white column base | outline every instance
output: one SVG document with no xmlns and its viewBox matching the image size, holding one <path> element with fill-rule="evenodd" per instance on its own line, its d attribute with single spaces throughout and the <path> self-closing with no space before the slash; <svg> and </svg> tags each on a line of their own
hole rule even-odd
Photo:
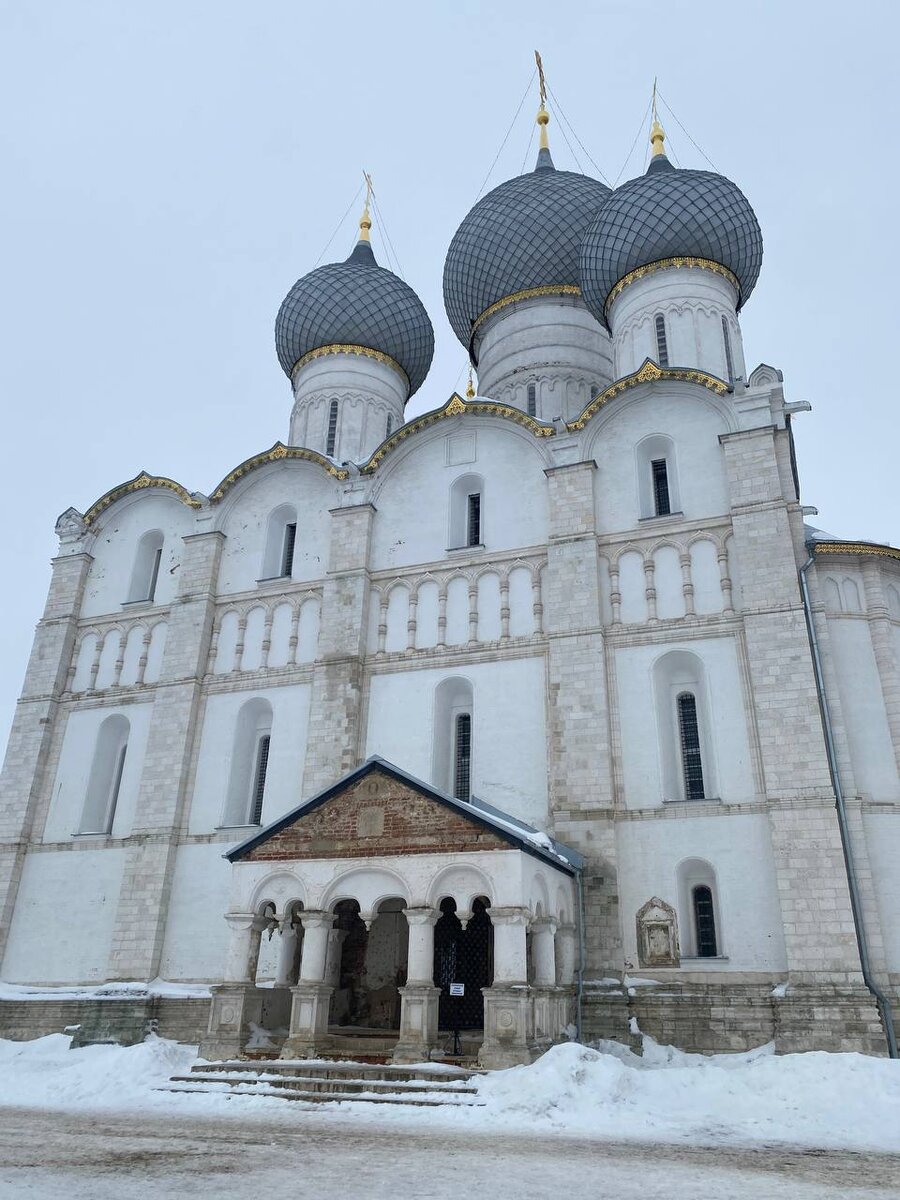
<svg viewBox="0 0 900 1200">
<path fill-rule="evenodd" d="M 533 1047 L 533 1008 L 530 988 L 525 985 L 504 986 L 500 985 L 483 989 L 484 1003 L 484 1040 L 478 1056 L 479 1065 L 489 1069 L 499 1069 L 532 1062 L 537 1056 Z"/>
<path fill-rule="evenodd" d="M 323 983 L 300 983 L 290 989 L 293 997 L 289 1035 L 281 1052 L 281 1058 L 312 1058 L 329 1050 L 332 1039 L 328 1033 L 328 1018 L 333 988 Z"/>
<path fill-rule="evenodd" d="M 265 993 L 251 983 L 225 983 L 211 987 L 212 995 L 207 1033 L 200 1043 L 199 1057 L 212 1061 L 221 1061 L 240 1057 L 250 1033 L 249 1023 L 260 1024 Z"/>
<path fill-rule="evenodd" d="M 427 984 L 409 984 L 398 989 L 401 997 L 400 1037 L 392 1055 L 393 1063 L 412 1063 L 428 1061 L 432 1050 L 436 1047 L 438 1038 L 438 1003 L 441 989 Z"/>
</svg>

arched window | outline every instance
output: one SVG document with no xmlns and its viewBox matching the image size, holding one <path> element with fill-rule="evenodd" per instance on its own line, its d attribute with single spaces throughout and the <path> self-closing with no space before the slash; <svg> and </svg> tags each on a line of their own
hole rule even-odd
<svg viewBox="0 0 900 1200">
<path fill-rule="evenodd" d="M 456 479 L 451 486 L 450 505 L 450 549 L 484 545 L 483 479 L 476 475 L 465 475 Z"/>
<path fill-rule="evenodd" d="M 434 720 L 433 778 L 435 786 L 467 802 L 471 799 L 473 755 L 473 691 L 471 683 L 463 677 L 452 677 L 442 681 L 435 690 Z"/>
<path fill-rule="evenodd" d="M 230 776 L 223 821 L 224 826 L 233 826 L 261 823 L 270 753 L 273 710 L 268 701 L 256 697 L 244 703 L 238 713 L 235 729 Z"/>
<path fill-rule="evenodd" d="M 333 456 L 335 451 L 338 417 L 338 401 L 335 399 L 330 402 L 328 420 L 326 442 L 326 455 Z"/>
<path fill-rule="evenodd" d="M 536 417 L 536 383 L 529 383 L 527 386 L 527 416 Z"/>
<path fill-rule="evenodd" d="M 655 317 L 655 330 L 656 336 L 658 365 L 661 367 L 669 367 L 669 361 L 666 331 L 665 318 L 663 313 L 657 313 Z"/>
<path fill-rule="evenodd" d="M 723 314 L 722 319 L 722 328 L 725 356 L 727 376 L 728 382 L 734 383 L 734 371 L 732 350 L 730 332 L 727 318 Z"/>
<path fill-rule="evenodd" d="M 719 908 L 717 890 L 716 874 L 710 862 L 697 858 L 691 858 L 682 861 L 677 868 L 677 878 L 682 948 L 683 958 L 713 958 L 722 955 L 722 941 L 719 925 Z"/>
<path fill-rule="evenodd" d="M 669 800 L 697 801 L 716 795 L 712 732 L 709 716 L 709 702 L 703 662 L 696 654 L 683 650 L 673 650 L 664 654 L 654 663 L 653 674 L 660 752 L 662 799 Z"/>
<path fill-rule="evenodd" d="M 685 795 L 687 799 L 704 799 L 704 787 L 701 750 L 696 697 L 690 692 L 682 692 L 677 698 L 677 714 Z"/>
<path fill-rule="evenodd" d="M 99 728 L 79 830 L 80 833 L 110 834 L 112 828 L 123 777 L 130 727 L 128 720 L 119 713 L 106 718 Z"/>
<path fill-rule="evenodd" d="M 293 505 L 281 505 L 271 513 L 268 520 L 266 542 L 263 565 L 262 579 L 288 578 L 292 575 L 297 529 L 297 512 Z"/>
<path fill-rule="evenodd" d="M 164 540 L 164 534 L 157 529 L 144 534 L 138 543 L 128 596 L 128 603 L 145 602 L 152 602 L 155 596 L 161 564 Z"/>
<path fill-rule="evenodd" d="M 600 384 L 596 383 L 591 383 L 589 392 L 591 401 L 595 400 L 602 390 Z"/>
<path fill-rule="evenodd" d="M 393 429 L 393 416 L 389 413 L 386 419 L 386 429 L 385 438 L 390 437 Z"/>
<path fill-rule="evenodd" d="M 680 512 L 674 442 L 666 435 L 653 435 L 642 440 L 636 447 L 636 466 L 638 478 L 639 510 L 641 519 L 671 515 Z"/>
<path fill-rule="evenodd" d="M 711 889 L 705 885 L 697 885 L 692 892 L 692 905 L 696 953 L 697 957 L 717 957 L 717 943 L 712 893 Z"/>
</svg>

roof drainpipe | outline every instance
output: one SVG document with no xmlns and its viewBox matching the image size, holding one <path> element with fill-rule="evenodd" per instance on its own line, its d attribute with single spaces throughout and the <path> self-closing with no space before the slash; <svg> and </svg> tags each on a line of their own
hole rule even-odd
<svg viewBox="0 0 900 1200">
<path fill-rule="evenodd" d="M 585 959 L 585 907 L 584 898 L 583 867 L 579 867 L 576 871 L 576 882 L 578 905 L 578 931 L 579 949 L 578 966 L 576 974 L 576 1040 L 580 1043 L 582 1039 L 583 1022 L 582 1011 Z"/>
<path fill-rule="evenodd" d="M 844 800 L 839 774 L 830 712 L 824 682 L 818 638 L 813 617 L 809 593 L 807 574 L 814 561 L 814 543 L 808 543 L 809 558 L 798 571 L 805 619 L 812 655 L 815 681 L 825 741 L 829 771 L 835 796 L 837 814 L 859 956 L 864 983 L 874 998 L 883 1024 L 890 1058 L 898 1059 L 898 1050 L 890 1002 L 872 978 L 857 877 L 855 868 Z"/>
</svg>

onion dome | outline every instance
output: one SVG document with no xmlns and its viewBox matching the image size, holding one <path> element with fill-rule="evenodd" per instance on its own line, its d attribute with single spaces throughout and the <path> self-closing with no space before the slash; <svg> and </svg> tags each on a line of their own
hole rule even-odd
<svg viewBox="0 0 900 1200">
<path fill-rule="evenodd" d="M 360 237 L 348 260 L 319 267 L 296 282 L 281 305 L 275 322 L 276 348 L 280 364 L 290 379 L 299 363 L 325 353 L 350 352 L 388 358 L 408 379 L 410 397 L 421 386 L 431 365 L 434 349 L 434 333 L 428 314 L 416 293 L 396 275 L 378 265 L 369 241 L 370 220 L 367 206 L 360 223 Z"/>
<path fill-rule="evenodd" d="M 579 251 L 583 236 L 610 190 L 605 184 L 582 174 L 555 169 L 547 143 L 546 128 L 549 117 L 542 103 L 537 119 L 541 130 L 541 145 L 534 171 L 500 184 L 475 204 L 454 235 L 445 261 L 443 283 L 444 301 L 448 319 L 458 339 L 469 350 L 477 321 L 493 306 L 511 299 L 525 299 L 530 294 L 580 294 Z"/>
<path fill-rule="evenodd" d="M 646 173 L 616 189 L 598 213 L 583 241 L 580 267 L 584 300 L 595 316 L 606 324 L 606 308 L 616 285 L 633 271 L 672 259 L 692 259 L 690 266 L 719 265 L 733 276 L 738 289 L 738 309 L 744 304 L 755 286 L 761 266 L 763 245 L 760 227 L 748 200 L 733 182 L 714 172 L 675 168 L 665 155 L 663 129 L 655 119 L 650 136 L 654 151 Z"/>
</svg>

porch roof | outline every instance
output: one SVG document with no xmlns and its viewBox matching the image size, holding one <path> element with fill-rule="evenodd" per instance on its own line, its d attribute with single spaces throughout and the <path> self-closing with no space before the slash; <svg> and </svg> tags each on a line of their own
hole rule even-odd
<svg viewBox="0 0 900 1200">
<path fill-rule="evenodd" d="M 366 776 L 376 772 L 392 777 L 431 801 L 449 808 L 464 818 L 489 830 L 512 846 L 546 862 L 563 873 L 574 875 L 582 868 L 583 858 L 576 850 L 557 841 L 545 833 L 473 796 L 469 802 L 462 801 L 410 775 L 383 758 L 373 756 L 329 787 L 227 851 L 223 857 L 234 863 L 305 815 L 320 807 Z"/>
</svg>

